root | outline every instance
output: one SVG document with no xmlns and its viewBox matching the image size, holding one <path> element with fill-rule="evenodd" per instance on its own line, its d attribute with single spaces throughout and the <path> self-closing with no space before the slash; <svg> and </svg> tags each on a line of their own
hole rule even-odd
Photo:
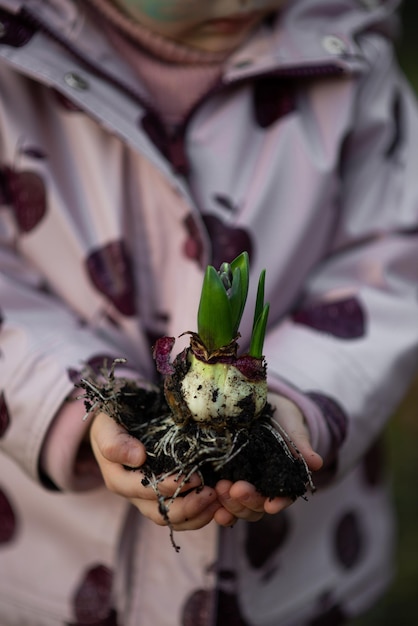
<svg viewBox="0 0 418 626">
<path fill-rule="evenodd" d="M 186 421 L 182 423 L 175 421 L 166 401 L 162 388 L 144 383 L 144 387 L 132 380 L 116 377 L 115 369 L 118 364 L 126 363 L 124 359 L 116 359 L 108 370 L 106 362 L 98 373 L 87 367 L 78 386 L 83 389 L 86 412 L 84 420 L 100 411 L 105 412 L 132 435 L 143 442 L 147 452 L 146 462 L 141 468 L 143 486 L 149 486 L 156 495 L 159 511 L 170 531 L 170 540 L 176 552 L 180 549 L 174 539 L 174 531 L 170 518 L 170 507 L 177 498 L 182 496 L 185 487 L 195 472 L 200 476 L 200 489 L 205 485 L 214 486 L 222 477 L 232 481 L 245 480 L 253 484 L 262 495 L 269 498 L 280 497 L 302 498 L 308 488 L 313 494 L 315 490 L 310 471 L 305 460 L 293 441 L 273 416 L 273 408 L 267 404 L 261 416 L 245 425 L 229 423 L 222 428 L 212 426 L 205 422 Z M 162 495 L 159 486 L 166 478 L 176 476 L 178 483 L 173 494 L 168 497 Z"/>
</svg>

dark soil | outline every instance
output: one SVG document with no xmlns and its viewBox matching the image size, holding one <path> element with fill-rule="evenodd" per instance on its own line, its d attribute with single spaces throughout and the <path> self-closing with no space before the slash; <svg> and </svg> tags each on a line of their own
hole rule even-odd
<svg viewBox="0 0 418 626">
<path fill-rule="evenodd" d="M 187 475 L 196 464 L 205 484 L 213 487 L 219 479 L 244 480 L 252 483 L 263 496 L 270 498 L 279 496 L 295 499 L 305 494 L 308 489 L 313 490 L 309 472 L 297 452 L 289 453 L 289 446 L 282 440 L 278 440 L 271 431 L 273 411 L 268 403 L 261 416 L 245 427 L 239 426 L 211 431 L 208 438 L 208 428 L 191 420 L 180 426 L 173 421 L 161 387 L 154 390 L 145 390 L 132 381 L 114 378 L 112 374 L 99 377 L 90 373 L 79 385 L 85 392 L 85 403 L 87 412 L 104 411 L 124 427 L 130 434 L 143 442 L 149 454 L 146 463 L 141 469 L 145 475 L 144 483 L 161 474 L 171 473 Z M 169 433 L 173 433 L 175 456 L 154 450 L 161 438 Z M 206 454 L 206 438 L 212 440 Z M 230 461 L 225 459 L 229 449 L 231 453 Z M 191 455 L 190 450 L 195 447 L 195 452 Z M 220 468 L 214 469 L 218 462 Z"/>
<path fill-rule="evenodd" d="M 223 467 L 217 478 L 216 473 L 214 479 L 225 478 L 232 481 L 245 480 L 254 485 L 261 495 L 270 498 L 279 497 L 289 497 L 295 499 L 306 494 L 309 479 L 304 463 L 298 458 L 290 457 L 270 431 L 263 427 L 264 418 L 260 418 L 251 425 L 247 432 L 241 432 L 241 440 L 248 436 L 248 445 L 235 457 Z"/>
</svg>

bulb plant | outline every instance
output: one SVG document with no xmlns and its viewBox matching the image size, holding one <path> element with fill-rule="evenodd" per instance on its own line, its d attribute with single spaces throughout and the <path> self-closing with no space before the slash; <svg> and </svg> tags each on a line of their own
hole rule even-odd
<svg viewBox="0 0 418 626">
<path fill-rule="evenodd" d="M 115 361 L 109 371 L 105 365 L 98 376 L 89 369 L 78 385 L 85 390 L 86 415 L 103 410 L 145 444 L 148 459 L 142 468 L 144 483 L 154 489 L 159 501 L 160 511 L 170 527 L 169 507 L 195 472 L 199 473 L 202 484 L 214 485 L 221 478 L 250 481 L 264 497 L 286 496 L 295 499 L 314 489 L 307 465 L 294 444 L 280 426 L 267 399 L 267 369 L 263 349 L 270 306 L 265 301 L 265 269 L 259 275 L 249 350 L 239 354 L 240 327 L 249 289 L 249 257 L 244 251 L 230 263 L 223 263 L 217 271 L 211 264 L 205 271 L 197 315 L 197 332 L 186 331 L 190 336 L 189 346 L 171 359 L 175 338 L 162 336 L 154 345 L 153 355 L 160 378 L 160 385 L 145 385 L 115 376 L 115 368 L 123 359 Z M 178 488 L 170 498 L 164 498 L 159 491 L 160 482 L 173 474 L 178 477 Z M 176 547 L 171 531 L 172 544 Z"/>
<path fill-rule="evenodd" d="M 159 371 L 165 376 L 165 395 L 176 422 L 182 425 L 193 419 L 202 426 L 218 430 L 226 428 L 232 423 L 239 425 L 247 425 L 261 413 L 266 404 L 267 396 L 266 368 L 262 353 L 269 309 L 269 304 L 264 302 L 265 270 L 261 274 L 259 280 L 250 347 L 248 354 L 238 356 L 239 327 L 247 298 L 249 283 L 249 264 L 248 255 L 245 251 L 230 264 L 224 262 L 218 272 L 213 266 L 208 266 L 204 277 L 197 317 L 197 333 L 191 332 L 190 347 L 178 357 L 174 366 L 168 361 L 167 338 L 157 341 L 153 351 Z"/>
</svg>

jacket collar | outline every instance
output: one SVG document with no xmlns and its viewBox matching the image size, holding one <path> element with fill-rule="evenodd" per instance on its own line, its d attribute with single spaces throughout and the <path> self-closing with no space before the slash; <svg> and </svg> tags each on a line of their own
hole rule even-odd
<svg viewBox="0 0 418 626">
<path fill-rule="evenodd" d="M 349 72 L 360 71 L 366 66 L 360 43 L 362 33 L 372 30 L 388 37 L 393 37 L 398 28 L 398 19 L 395 12 L 400 0 L 294 0 L 283 10 L 277 23 L 269 30 L 267 26 L 261 30 L 240 50 L 229 58 L 225 77 L 229 81 L 255 74 L 276 72 L 290 75 L 309 76 L 310 71 L 315 75 L 315 69 L 334 67 L 336 71 Z"/>
<path fill-rule="evenodd" d="M 225 70 L 225 83 L 260 74 L 275 72 L 300 73 L 304 70 L 307 75 L 316 68 L 333 66 L 343 72 L 361 71 L 364 61 L 358 39 L 362 32 L 372 29 L 387 35 L 393 33 L 396 23 L 393 13 L 400 0 L 292 0 L 282 11 L 277 24 L 262 27 L 243 47 L 230 57 Z M 58 33 L 83 54 L 91 55 L 91 41 L 86 35 L 78 7 L 82 7 L 82 3 L 72 0 L 0 0 L 0 7 L 12 13 L 19 13 L 23 8 L 51 30 Z"/>
</svg>

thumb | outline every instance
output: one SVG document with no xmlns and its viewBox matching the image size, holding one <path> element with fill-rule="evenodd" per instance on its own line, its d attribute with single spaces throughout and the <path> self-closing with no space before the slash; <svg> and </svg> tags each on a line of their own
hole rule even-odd
<svg viewBox="0 0 418 626">
<path fill-rule="evenodd" d="M 309 437 L 307 433 L 307 429 L 305 426 L 305 432 L 301 432 L 293 439 L 292 435 L 288 434 L 294 442 L 297 448 L 300 453 L 304 458 L 308 466 L 311 471 L 317 471 L 321 468 L 323 464 L 323 460 L 321 456 L 316 452 L 312 449 Z"/>
<path fill-rule="evenodd" d="M 99 463 L 101 459 L 111 463 L 115 463 L 134 468 L 142 466 L 146 459 L 146 453 L 144 445 L 138 440 L 129 434 L 125 429 L 106 414 L 102 412 L 95 417 L 90 430 L 90 438 L 93 451 Z"/>
<path fill-rule="evenodd" d="M 323 459 L 318 453 L 314 451 L 311 445 L 309 431 L 303 414 L 299 408 L 292 401 L 285 397 L 277 394 L 271 394 L 272 403 L 276 408 L 275 416 L 280 425 L 284 430 L 296 447 L 298 451 L 304 458 L 310 470 L 315 471 L 319 470 L 323 464 Z"/>
</svg>

